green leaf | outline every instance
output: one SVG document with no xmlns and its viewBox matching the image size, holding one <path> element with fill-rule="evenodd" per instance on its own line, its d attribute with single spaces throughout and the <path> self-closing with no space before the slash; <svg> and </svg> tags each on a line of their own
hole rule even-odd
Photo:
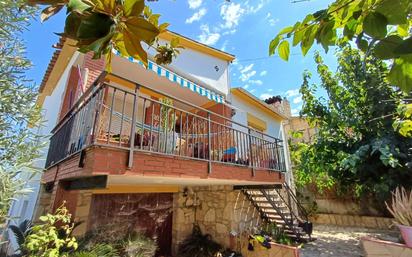
<svg viewBox="0 0 412 257">
<path fill-rule="evenodd" d="M 281 35 L 289 33 L 293 31 L 294 27 L 290 26 L 284 28 L 277 34 L 280 35 Z"/>
<path fill-rule="evenodd" d="M 167 29 L 170 24 L 168 23 L 161 23 L 163 24 L 159 25 L 159 29 L 160 33 L 166 30 L 167 30 Z"/>
<path fill-rule="evenodd" d="M 305 34 L 305 29 L 304 31 L 303 27 L 300 27 L 296 29 L 294 35 L 292 44 L 294 45 L 292 46 L 295 46 L 301 42 L 304 34 Z"/>
<path fill-rule="evenodd" d="M 142 48 L 139 38 L 127 29 L 125 29 L 123 34 L 124 42 L 125 49 L 126 49 L 129 55 L 136 59 L 141 60 L 147 67 L 147 55 L 146 51 Z"/>
<path fill-rule="evenodd" d="M 318 24 L 314 24 L 307 27 L 306 28 L 305 33 L 300 45 L 301 45 L 302 54 L 305 56 L 309 50 L 312 46 L 313 45 L 316 34 L 319 27 L 319 25 Z"/>
<path fill-rule="evenodd" d="M 349 39 L 350 40 L 352 40 L 353 36 L 355 35 L 356 29 L 358 25 L 358 21 L 354 19 L 350 19 L 345 25 L 343 32 L 343 35 Z"/>
<path fill-rule="evenodd" d="M 179 38 L 175 37 L 171 39 L 170 44 L 172 48 L 176 48 L 179 44 Z"/>
<path fill-rule="evenodd" d="M 394 51 L 394 53 L 401 55 L 412 54 L 412 37 L 407 38 L 409 39 L 403 40 L 403 41 L 399 46 L 398 45 Z"/>
<path fill-rule="evenodd" d="M 159 33 L 159 30 L 152 24 L 143 18 L 137 17 L 132 17 L 128 19 L 127 19 L 125 23 L 130 34 L 131 33 L 132 33 L 134 38 L 140 40 L 138 41 L 143 41 L 149 44 L 152 43 Z"/>
<path fill-rule="evenodd" d="M 334 28 L 334 22 L 332 21 L 328 21 L 330 22 L 323 23 L 319 29 L 317 35 L 317 40 L 318 44 L 320 42 L 326 53 L 327 51 L 328 53 L 328 47 L 329 45 L 333 45 L 335 44 L 336 36 L 336 31 Z"/>
<path fill-rule="evenodd" d="M 59 4 L 55 5 L 52 5 L 42 10 L 40 18 L 41 20 L 41 22 L 43 22 L 47 20 L 52 16 L 59 12 L 64 6 L 63 4 Z"/>
<path fill-rule="evenodd" d="M 77 37 L 80 39 L 97 39 L 106 36 L 109 32 L 110 28 L 114 23 L 110 16 L 104 14 L 98 13 L 93 13 L 90 15 L 82 18 L 77 33 Z"/>
<path fill-rule="evenodd" d="M 276 49 L 279 44 L 280 39 L 279 36 L 277 36 L 270 42 L 269 49 L 269 54 L 270 56 L 274 54 L 275 54 Z"/>
<path fill-rule="evenodd" d="M 79 27 L 81 23 L 82 22 L 80 17 L 76 14 L 74 13 L 70 13 L 67 17 L 65 23 L 64 31 L 64 35 L 70 38 L 75 39 L 77 36 L 77 32 Z"/>
<path fill-rule="evenodd" d="M 409 56 L 405 56 L 395 59 L 394 63 L 388 75 L 388 80 L 393 84 L 397 86 L 403 90 L 403 91 L 408 92 L 412 89 L 412 55 L 407 55 Z"/>
<path fill-rule="evenodd" d="M 408 22 L 408 15 L 407 11 L 408 9 L 408 5 L 407 1 L 402 0 L 390 1 L 386 0 L 384 1 L 380 1 L 379 5 L 378 6 L 375 10 L 380 13 L 384 15 L 387 19 L 388 20 L 388 24 L 396 25 L 397 24 L 403 24 Z"/>
<path fill-rule="evenodd" d="M 67 4 L 67 10 L 70 12 L 76 12 L 81 14 L 88 9 L 92 7 L 91 6 L 85 3 L 81 0 L 69 0 L 69 2 Z"/>
<path fill-rule="evenodd" d="M 405 37 L 409 35 L 409 24 L 400 24 L 397 28 L 397 30 L 398 34 L 402 37 Z"/>
<path fill-rule="evenodd" d="M 402 38 L 396 35 L 392 35 L 385 38 L 381 40 L 375 45 L 374 50 L 374 55 L 379 58 L 385 60 L 394 58 L 396 55 L 394 51 L 399 45 L 399 44 L 403 42 Z"/>
<path fill-rule="evenodd" d="M 136 16 L 140 16 L 144 9 L 145 5 L 145 4 L 144 0 L 125 0 L 124 3 L 123 7 L 124 9 L 124 15 L 127 17 Z"/>
<path fill-rule="evenodd" d="M 283 40 L 279 45 L 278 49 L 279 53 L 279 55 L 283 60 L 288 61 L 290 53 L 290 46 L 288 41 L 287 40 Z"/>
<path fill-rule="evenodd" d="M 370 12 L 365 18 L 363 22 L 363 29 L 365 33 L 374 38 L 379 39 L 383 38 L 386 36 L 387 32 L 387 28 L 388 22 L 385 16 L 377 12 Z"/>
</svg>

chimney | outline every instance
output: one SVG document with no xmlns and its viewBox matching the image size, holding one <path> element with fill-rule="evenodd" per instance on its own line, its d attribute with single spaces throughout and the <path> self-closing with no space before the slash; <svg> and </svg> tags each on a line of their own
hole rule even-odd
<svg viewBox="0 0 412 257">
<path fill-rule="evenodd" d="M 285 98 L 283 98 L 283 100 L 281 96 L 274 96 L 265 100 L 266 103 L 270 105 L 278 112 L 286 116 L 287 117 L 291 117 L 291 110 L 289 101 Z"/>
</svg>

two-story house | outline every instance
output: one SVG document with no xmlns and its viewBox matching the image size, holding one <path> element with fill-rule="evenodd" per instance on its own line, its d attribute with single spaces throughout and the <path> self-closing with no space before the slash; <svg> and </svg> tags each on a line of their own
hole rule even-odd
<svg viewBox="0 0 412 257">
<path fill-rule="evenodd" d="M 229 65 L 236 57 L 172 32 L 160 34 L 161 41 L 166 42 L 177 36 L 184 48 L 171 65 L 160 66 L 150 60 L 146 68 L 138 61 L 113 53 L 111 73 L 104 72 L 105 64 L 103 60 L 92 60 L 91 55 L 78 53 L 69 40 L 64 40 L 51 61 L 40 90 L 39 102 L 47 112 L 47 119 L 55 124 L 52 130 L 39 199 L 37 215 L 55 210 L 64 203 L 73 216 L 74 220 L 84 222 L 74 231 L 78 234 L 109 224 L 132 231 L 136 229 L 157 240 L 159 256 L 170 256 L 177 246 L 191 231 L 194 222 L 217 241 L 227 247 L 231 247 L 231 238 L 260 225 L 264 222 L 275 222 L 299 238 L 304 233 L 300 227 L 304 222 L 292 208 L 293 194 L 285 182 L 285 175 L 288 171 L 288 160 L 281 123 L 286 118 L 274 109 L 243 89 L 230 87 Z"/>
</svg>

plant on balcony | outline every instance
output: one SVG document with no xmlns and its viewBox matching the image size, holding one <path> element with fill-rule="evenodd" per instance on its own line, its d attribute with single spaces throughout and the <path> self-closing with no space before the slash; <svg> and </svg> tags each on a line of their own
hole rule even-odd
<svg viewBox="0 0 412 257">
<path fill-rule="evenodd" d="M 397 187 L 392 193 L 392 200 L 390 204 L 385 202 L 386 206 L 389 211 L 393 216 L 401 232 L 403 238 L 408 247 L 412 247 L 412 190 L 408 192 L 402 187 Z"/>
<path fill-rule="evenodd" d="M 173 100 L 169 98 L 161 98 L 159 101 L 161 102 L 160 113 L 160 136 L 159 138 L 160 142 L 160 151 L 165 151 L 163 152 L 170 154 L 174 152 L 175 146 L 172 142 L 177 142 L 177 135 L 174 130 L 176 123 L 176 118 L 173 114 L 173 109 L 169 106 L 173 106 Z"/>
</svg>

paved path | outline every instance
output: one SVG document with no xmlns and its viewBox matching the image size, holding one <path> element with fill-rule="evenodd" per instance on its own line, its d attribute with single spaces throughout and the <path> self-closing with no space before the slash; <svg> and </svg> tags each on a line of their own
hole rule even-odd
<svg viewBox="0 0 412 257">
<path fill-rule="evenodd" d="M 397 242 L 397 231 L 386 231 L 361 228 L 352 228 L 332 226 L 315 225 L 313 236 L 318 239 L 314 241 L 306 244 L 301 248 L 301 257 L 327 257 L 331 256 L 336 257 L 359 257 L 364 255 L 359 239 L 359 238 L 367 235 Z"/>
</svg>

